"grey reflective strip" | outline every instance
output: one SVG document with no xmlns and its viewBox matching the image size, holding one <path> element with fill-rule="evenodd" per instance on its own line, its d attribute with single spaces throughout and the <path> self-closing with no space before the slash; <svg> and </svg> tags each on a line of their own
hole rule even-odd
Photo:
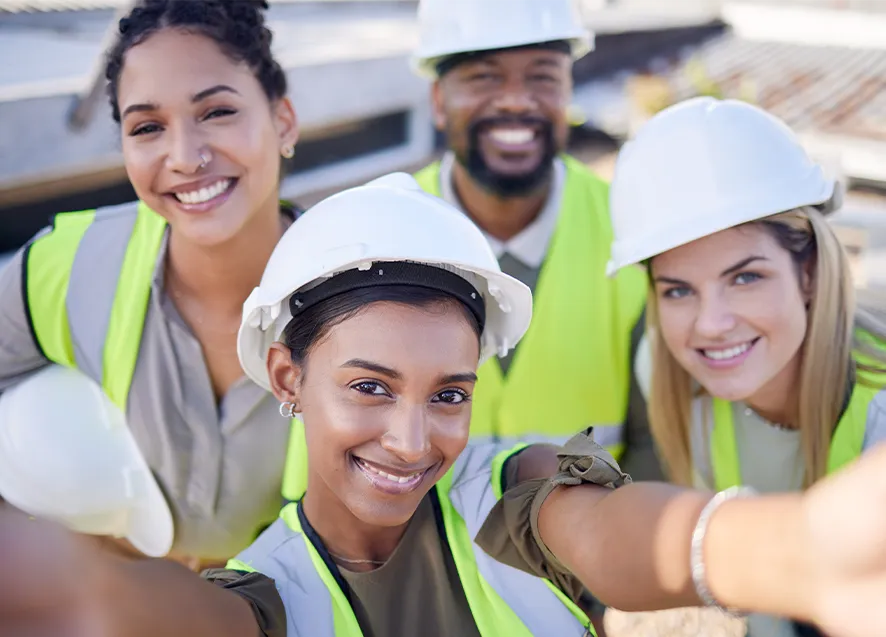
<svg viewBox="0 0 886 637">
<path fill-rule="evenodd" d="M 603 447 L 615 446 L 623 443 L 624 439 L 624 426 L 620 424 L 614 425 L 603 425 L 597 424 L 593 426 L 593 440 Z"/>
<path fill-rule="evenodd" d="M 886 390 L 880 390 L 872 399 L 868 407 L 864 439 L 862 449 L 864 451 L 877 444 L 886 441 Z"/>
<path fill-rule="evenodd" d="M 496 561 L 472 542 L 473 553 L 480 574 L 519 618 L 533 635 L 552 635 L 582 637 L 587 634 L 586 629 L 571 612 L 550 589 L 544 580 Z M 452 504 L 464 521 L 472 539 L 476 536 L 496 501 L 491 484 L 491 462 L 496 453 L 506 448 L 498 444 L 470 445 L 458 459 L 453 471 L 453 483 L 449 494 Z"/>
<path fill-rule="evenodd" d="M 496 436 L 475 436 L 470 438 L 470 445 L 479 444 L 477 445 L 495 444 L 500 445 L 504 448 L 522 443 L 527 444 L 545 443 L 559 446 L 565 444 L 574 435 L 547 435 L 534 433 L 521 436 L 500 437 Z M 603 447 L 622 444 L 624 440 L 624 425 L 593 425 L 593 439 Z"/>
<path fill-rule="evenodd" d="M 278 519 L 248 548 L 236 558 L 256 571 L 273 579 L 285 606 L 287 621 L 287 636 L 292 637 L 335 637 L 335 630 L 331 596 L 323 580 L 317 572 L 306 544 L 307 540 L 302 533 L 292 530 L 283 519 Z"/>
<path fill-rule="evenodd" d="M 100 384 L 102 379 L 104 345 L 120 272 L 137 215 L 138 202 L 98 209 L 95 219 L 85 232 L 74 259 L 66 301 L 66 305 L 75 358 L 78 368 Z"/>
</svg>

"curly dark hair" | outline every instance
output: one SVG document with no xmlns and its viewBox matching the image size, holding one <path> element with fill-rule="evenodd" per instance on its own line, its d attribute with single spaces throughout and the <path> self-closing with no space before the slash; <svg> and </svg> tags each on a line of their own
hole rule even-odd
<svg viewBox="0 0 886 637">
<path fill-rule="evenodd" d="M 232 61 L 246 63 L 253 72 L 270 100 L 280 99 L 287 93 L 287 80 L 284 72 L 271 53 L 272 34 L 265 24 L 264 12 L 268 7 L 267 0 L 142 0 L 129 14 L 120 20 L 118 39 L 108 52 L 105 75 L 108 81 L 108 93 L 114 119 L 119 123 L 118 85 L 126 53 L 132 47 L 144 41 L 151 35 L 165 28 L 177 28 L 211 38 Z"/>
</svg>

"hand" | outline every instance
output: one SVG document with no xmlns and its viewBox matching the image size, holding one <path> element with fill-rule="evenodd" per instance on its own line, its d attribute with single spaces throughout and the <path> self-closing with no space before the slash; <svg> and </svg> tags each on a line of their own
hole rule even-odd
<svg viewBox="0 0 886 637">
<path fill-rule="evenodd" d="M 97 550 L 91 550 L 88 544 L 56 525 L 36 520 L 9 508 L 0 506 L 0 562 L 3 566 L 3 575 L 0 579 L 0 637 L 26 636 L 33 637 L 110 637 L 110 633 L 104 628 L 100 611 L 101 594 L 97 581 L 98 563 Z"/>
<path fill-rule="evenodd" d="M 832 637 L 867 637 L 886 634 L 886 443 L 873 448 L 857 461 L 842 471 L 819 482 L 805 494 L 803 506 L 810 539 L 809 558 L 816 582 L 816 596 L 810 617 Z"/>
</svg>

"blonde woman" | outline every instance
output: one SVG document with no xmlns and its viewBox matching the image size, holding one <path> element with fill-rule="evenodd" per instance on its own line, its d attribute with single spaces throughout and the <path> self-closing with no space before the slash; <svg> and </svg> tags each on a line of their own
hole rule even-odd
<svg viewBox="0 0 886 637">
<path fill-rule="evenodd" d="M 825 216 L 840 200 L 835 184 L 807 155 L 792 132 L 780 121 L 760 109 L 740 102 L 698 98 L 674 106 L 656 115 L 623 150 L 617 163 L 611 198 L 615 236 L 609 273 L 643 262 L 649 271 L 648 349 L 651 373 L 646 385 L 652 431 L 671 480 L 680 484 L 720 490 L 743 484 L 765 492 L 803 489 L 848 463 L 886 436 L 886 392 L 882 391 L 886 357 L 880 344 L 886 342 L 886 322 L 881 306 L 856 303 L 847 257 Z M 751 616 L 749 635 L 792 635 L 790 624 Z"/>
</svg>

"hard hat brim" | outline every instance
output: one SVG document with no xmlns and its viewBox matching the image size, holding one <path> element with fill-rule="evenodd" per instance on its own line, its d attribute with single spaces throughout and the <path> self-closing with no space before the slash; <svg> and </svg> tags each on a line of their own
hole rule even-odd
<svg viewBox="0 0 886 637">
<path fill-rule="evenodd" d="M 656 256 L 705 237 L 748 223 L 807 206 L 818 206 L 826 204 L 838 193 L 836 181 L 823 179 L 817 166 L 814 175 L 810 175 L 810 192 L 791 193 L 781 201 L 772 203 L 765 209 L 761 210 L 760 206 L 754 206 L 752 201 L 748 201 L 743 208 L 749 211 L 745 215 L 715 211 L 693 220 L 688 220 L 675 232 L 649 232 L 645 241 L 632 240 L 623 244 L 617 241 L 612 245 L 612 256 L 607 265 L 606 273 L 608 277 L 614 277 L 621 268 L 642 263 Z M 663 219 L 680 211 L 661 211 Z"/>
<path fill-rule="evenodd" d="M 417 51 L 409 60 L 410 68 L 416 75 L 432 81 L 439 79 L 437 71 L 438 64 L 445 59 L 455 55 L 467 53 L 479 53 L 486 52 L 493 53 L 497 51 L 539 44 L 550 40 L 542 39 L 536 40 L 522 38 L 510 40 L 504 39 L 485 48 L 477 50 L 469 50 L 457 48 L 433 51 Z M 556 39 L 570 42 L 572 60 L 577 61 L 593 51 L 595 47 L 595 35 L 587 30 L 567 35 Z"/>
</svg>

